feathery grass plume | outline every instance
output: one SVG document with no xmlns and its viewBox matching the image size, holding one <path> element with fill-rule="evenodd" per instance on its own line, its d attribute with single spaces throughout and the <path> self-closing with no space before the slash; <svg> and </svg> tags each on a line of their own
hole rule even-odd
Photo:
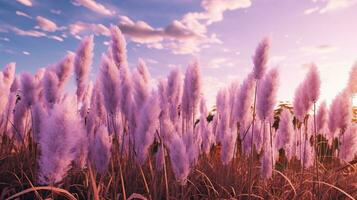
<svg viewBox="0 0 357 200">
<path fill-rule="evenodd" d="M 270 46 L 270 38 L 264 38 L 259 44 L 257 48 L 256 49 L 255 54 L 253 57 L 254 69 L 253 67 L 254 78 L 258 80 L 262 78 L 263 77 L 266 70 L 266 65 L 268 61 L 269 52 Z"/>
<path fill-rule="evenodd" d="M 234 112 L 236 109 L 236 101 L 237 95 L 239 91 L 240 83 L 237 81 L 235 81 L 229 85 L 228 89 L 229 101 L 228 99 L 229 113 L 229 119 L 230 117 L 229 126 L 230 128 L 235 127 L 236 129 L 237 124 L 237 120 L 236 116 Z"/>
<path fill-rule="evenodd" d="M 93 83 L 94 82 L 90 81 L 86 88 L 83 98 L 82 104 L 80 109 L 80 113 L 82 118 L 86 118 L 88 114 L 90 107 L 92 94 L 93 92 Z"/>
<path fill-rule="evenodd" d="M 216 115 L 218 119 L 217 129 L 216 136 L 216 140 L 221 143 L 224 138 L 224 136 L 228 130 L 229 117 L 228 112 L 228 105 L 227 107 L 228 101 L 228 93 L 226 89 L 222 89 L 218 91 L 216 99 L 216 111 L 217 109 Z"/>
<path fill-rule="evenodd" d="M 352 68 L 350 72 L 349 80 L 348 85 L 348 87 L 349 93 L 354 94 L 356 94 L 357 92 L 357 61 Z"/>
<path fill-rule="evenodd" d="M 150 145 L 153 143 L 155 136 L 155 132 L 159 125 L 159 120 L 158 120 L 160 112 L 159 101 L 157 94 L 153 92 L 141 111 L 140 116 L 140 122 L 135 133 L 135 147 L 137 159 L 138 163 L 142 165 L 145 163 L 147 158 Z"/>
<path fill-rule="evenodd" d="M 190 170 L 189 160 L 188 155 L 186 151 L 186 146 L 183 141 L 181 137 L 176 133 L 174 133 L 172 139 L 168 145 L 169 153 L 172 169 L 174 173 L 176 179 L 181 185 L 185 185 L 187 182 L 187 178 L 189 174 Z"/>
<path fill-rule="evenodd" d="M 288 159 L 290 160 L 294 154 L 293 150 L 294 142 L 294 134 L 295 134 L 293 125 L 293 121 L 292 116 L 289 110 L 285 109 L 281 112 L 280 116 L 279 127 L 277 131 L 276 140 L 276 146 L 278 150 L 282 148 L 285 150 L 285 154 Z"/>
<path fill-rule="evenodd" d="M 201 97 L 200 106 L 200 114 L 199 129 L 199 133 L 202 139 L 202 149 L 203 153 L 208 154 L 210 150 L 210 148 L 212 144 L 214 139 L 211 131 L 211 127 L 209 125 L 207 121 L 207 115 L 208 115 L 207 111 L 206 102 L 204 98 L 205 97 Z"/>
<path fill-rule="evenodd" d="M 40 131 L 41 127 L 42 119 L 47 118 L 48 116 L 48 110 L 46 110 L 44 106 L 40 103 L 42 102 L 37 102 L 33 105 L 32 110 L 32 128 L 33 137 L 36 142 L 40 141 L 39 140 L 41 129 Z"/>
<path fill-rule="evenodd" d="M 48 107 L 52 107 L 54 103 L 55 103 L 59 100 L 59 96 L 61 92 L 60 90 L 59 92 L 59 80 L 56 73 L 52 70 L 53 69 L 48 68 L 45 73 L 44 77 L 42 80 L 42 81 L 44 96 L 46 100 L 46 105 L 47 103 Z"/>
<path fill-rule="evenodd" d="M 304 166 L 304 168 L 308 168 L 313 166 L 314 164 L 315 153 L 314 149 L 311 144 L 310 141 L 310 137 L 308 136 L 306 137 L 304 133 L 302 141 L 306 141 L 302 143 L 303 147 L 302 149 L 303 153 L 303 157 L 304 158 L 300 159 L 302 163 L 302 166 Z"/>
<path fill-rule="evenodd" d="M 182 136 L 184 144 L 186 145 L 186 153 L 188 154 L 188 158 L 190 166 L 194 166 L 197 162 L 199 155 L 199 148 L 201 144 L 201 139 L 199 135 L 195 133 L 194 132 L 194 131 L 190 129 Z"/>
<path fill-rule="evenodd" d="M 183 83 L 182 76 L 181 72 L 179 68 L 174 68 L 170 73 L 168 77 L 168 91 L 167 89 L 168 95 L 167 93 L 169 106 L 170 119 L 174 122 L 177 120 L 178 116 L 178 107 L 180 103 L 180 101 L 182 97 L 183 87 L 182 88 Z"/>
<path fill-rule="evenodd" d="M 5 108 L 7 101 L 8 92 L 9 93 L 6 88 L 7 88 L 7 87 L 3 80 L 3 74 L 4 73 L 0 72 L 0 92 L 1 90 L 0 95 L 0 113 L 2 113 Z M 1 114 L 0 115 L 1 117 Z"/>
<path fill-rule="evenodd" d="M 34 104 L 37 101 L 38 97 L 38 88 L 37 86 L 38 82 L 35 78 L 35 77 L 30 74 L 26 72 L 25 72 L 21 74 L 21 91 L 23 99 L 21 99 L 25 102 L 26 106 L 30 106 Z"/>
<path fill-rule="evenodd" d="M 60 90 L 63 90 L 65 85 L 68 81 L 72 73 L 74 64 L 75 54 L 72 52 L 68 52 L 66 56 L 56 65 L 55 70 L 56 73 L 58 77 L 59 83 L 59 85 L 58 86 Z"/>
<path fill-rule="evenodd" d="M 274 137 L 272 141 L 270 139 L 270 135 L 269 130 L 265 130 L 267 131 L 263 131 L 263 140 L 264 142 L 262 146 L 263 146 L 263 155 L 261 159 L 261 163 L 262 165 L 260 173 L 262 178 L 264 179 L 268 179 L 272 177 L 272 175 L 275 163 L 275 158 L 277 157 L 275 149 L 275 141 Z M 267 124 L 264 125 L 267 126 L 262 128 L 269 129 L 269 125 L 268 127 Z"/>
<path fill-rule="evenodd" d="M 328 124 L 330 132 L 330 138 L 333 138 L 335 133 L 338 129 L 343 133 L 347 128 L 351 121 L 351 104 L 348 91 L 344 90 L 344 91 L 340 92 L 334 99 L 331 105 L 329 115 L 329 120 Z"/>
<path fill-rule="evenodd" d="M 108 113 L 114 114 L 117 110 L 119 105 L 120 96 L 119 91 L 117 87 L 119 86 L 119 72 L 112 61 L 104 54 L 102 56 L 102 61 L 99 74 L 99 78 L 97 82 L 100 86 L 100 89 L 98 87 L 96 90 L 97 94 L 100 91 L 102 92 L 104 99 L 104 104 L 106 109 Z"/>
<path fill-rule="evenodd" d="M 15 76 L 15 77 L 11 85 L 10 90 L 11 94 L 13 92 L 17 92 L 20 88 L 21 83 L 20 80 L 19 75 Z"/>
<path fill-rule="evenodd" d="M 319 74 L 319 72 L 316 65 L 313 62 L 310 67 L 310 69 L 306 77 L 306 84 L 308 85 L 307 94 L 311 102 L 316 103 L 319 97 L 320 93 L 320 88 L 321 82 Z"/>
<path fill-rule="evenodd" d="M 148 68 L 144 60 L 140 58 L 139 59 L 137 69 L 137 70 L 143 79 L 146 84 L 149 84 L 150 82 L 151 76 L 149 70 L 148 72 Z"/>
<path fill-rule="evenodd" d="M 328 117 L 328 112 L 326 103 L 325 101 L 321 103 L 318 109 L 316 118 L 317 128 L 317 132 L 321 134 L 324 133 L 325 133 L 327 127 Z"/>
<path fill-rule="evenodd" d="M 10 138 L 14 137 L 13 136 L 13 128 L 9 122 L 12 118 L 13 120 L 14 109 L 16 102 L 17 98 L 17 94 L 15 92 L 8 94 L 8 98 L 5 109 L 4 110 L 2 115 L 0 127 L 2 131 L 0 133 L 1 136 L 4 132 Z"/>
<path fill-rule="evenodd" d="M 87 118 L 86 125 L 87 133 L 90 137 L 94 134 L 95 128 L 102 124 L 107 124 L 107 115 L 105 105 L 103 98 L 104 99 L 101 87 L 101 84 L 99 76 L 98 76 L 94 85 L 91 100 L 90 110 L 89 114 Z M 108 130 L 110 135 L 113 134 L 113 130 L 109 129 Z"/>
<path fill-rule="evenodd" d="M 237 120 L 242 124 L 248 122 L 249 115 L 251 114 L 251 107 L 253 103 L 254 87 L 254 80 L 252 74 L 249 74 L 243 82 L 237 94 L 236 101 L 235 115 Z"/>
<path fill-rule="evenodd" d="M 183 116 L 186 118 L 187 122 L 188 122 L 189 122 L 195 118 L 196 110 L 197 109 L 200 98 L 201 88 L 201 76 L 199 66 L 197 62 L 193 62 L 193 63 L 189 65 L 186 71 L 185 76 L 184 83 L 184 87 L 181 107 Z M 192 123 L 187 123 L 188 127 L 194 128 Z"/>
<path fill-rule="evenodd" d="M 112 139 L 110 135 L 108 133 L 108 128 L 104 125 L 100 125 L 96 131 L 95 138 L 91 140 L 92 145 L 90 147 L 90 152 L 92 164 L 94 164 L 95 168 L 98 172 L 102 174 L 106 172 L 108 165 L 110 161 L 111 153 Z"/>
<path fill-rule="evenodd" d="M 261 169 L 260 173 L 262 178 L 266 180 L 267 179 L 271 178 L 272 176 L 273 171 L 272 160 L 271 160 L 272 158 L 271 153 L 272 155 L 272 150 L 269 144 L 265 144 L 264 146 L 265 146 L 261 162 Z"/>
<path fill-rule="evenodd" d="M 111 31 L 111 50 L 114 62 L 118 69 L 122 68 L 123 67 L 127 67 L 127 60 L 126 45 L 126 41 L 123 34 L 122 33 L 118 26 L 112 25 L 110 29 Z"/>
<path fill-rule="evenodd" d="M 127 119 L 128 121 L 131 117 L 131 110 L 133 106 L 134 101 L 133 96 L 133 85 L 130 72 L 128 66 L 126 65 L 121 65 L 119 71 L 120 83 L 119 88 L 120 86 L 119 92 L 120 90 L 120 104 L 119 104 L 121 111 L 125 116 Z"/>
<path fill-rule="evenodd" d="M 13 118 L 13 122 L 14 134 L 16 142 L 26 144 L 27 134 L 27 130 L 26 129 L 29 122 L 28 108 L 27 104 L 24 100 L 20 100 L 15 106 L 14 109 Z"/>
<path fill-rule="evenodd" d="M 303 121 L 306 115 L 311 108 L 312 107 L 312 103 L 309 98 L 308 93 L 309 87 L 307 82 L 305 81 L 298 86 L 298 87 L 295 92 L 294 101 L 293 103 L 294 111 L 296 118 L 301 122 Z"/>
<path fill-rule="evenodd" d="M 168 102 L 167 91 L 168 89 L 167 80 L 165 79 L 159 79 L 158 82 L 158 88 L 159 104 L 162 111 L 162 114 L 160 115 L 165 115 L 165 117 L 166 117 L 169 104 L 168 106 Z"/>
<path fill-rule="evenodd" d="M 6 85 L 9 90 L 11 86 L 11 85 L 14 80 L 15 77 L 16 63 L 12 62 L 8 64 L 7 64 L 3 70 L 3 81 L 5 85 Z"/>
<path fill-rule="evenodd" d="M 145 62 L 141 59 L 139 59 L 139 64 L 136 70 L 132 75 L 133 76 L 132 81 L 133 79 L 135 107 L 140 110 L 144 103 L 146 101 L 150 94 L 150 89 L 149 85 L 150 75 L 147 69 Z"/>
<path fill-rule="evenodd" d="M 77 51 L 76 54 L 74 62 L 74 69 L 76 77 L 77 88 L 76 92 L 77 98 L 77 102 L 81 102 L 83 99 L 84 95 L 88 82 L 89 75 L 92 63 L 93 55 L 93 49 L 94 45 L 93 40 L 93 35 L 84 38 L 81 42 L 80 46 Z"/>
<path fill-rule="evenodd" d="M 357 126 L 349 126 L 341 139 L 341 143 L 339 151 L 339 158 L 344 161 L 347 162 L 349 162 L 353 160 L 357 152 Z"/>
<path fill-rule="evenodd" d="M 236 136 L 236 131 L 228 131 L 224 136 L 224 137 L 222 140 L 222 149 L 221 160 L 225 166 L 226 165 L 229 164 L 233 157 L 234 153 L 235 143 L 237 135 Z"/>
<path fill-rule="evenodd" d="M 49 116 L 42 119 L 39 143 L 41 151 L 39 162 L 39 182 L 42 184 L 54 184 L 60 182 L 66 174 L 69 169 L 70 169 L 71 163 L 77 155 L 77 151 L 76 150 L 79 136 L 84 134 L 82 123 L 77 113 L 73 99 L 67 97 L 63 102 L 55 104 L 54 107 L 50 111 Z"/>
<path fill-rule="evenodd" d="M 274 107 L 276 103 L 276 98 L 278 87 L 279 81 L 279 77 L 278 70 L 275 68 L 268 72 L 260 83 L 260 87 L 258 88 L 257 99 L 257 113 L 259 118 L 264 121 L 266 120 L 270 121 L 273 120 Z"/>
</svg>

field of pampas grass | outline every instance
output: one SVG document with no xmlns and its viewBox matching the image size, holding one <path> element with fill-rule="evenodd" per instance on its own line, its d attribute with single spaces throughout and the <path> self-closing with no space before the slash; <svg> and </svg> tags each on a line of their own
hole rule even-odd
<svg viewBox="0 0 357 200">
<path fill-rule="evenodd" d="M 351 97 L 357 92 L 357 64 L 352 68 L 348 85 L 327 105 L 320 97 L 320 76 L 317 66 L 312 63 L 304 79 L 296 89 L 294 100 L 290 103 L 278 102 L 277 93 L 280 84 L 279 71 L 275 68 L 267 70 L 271 40 L 264 37 L 254 52 L 251 72 L 241 83 L 235 82 L 218 92 L 214 108 L 207 108 L 206 101 L 202 93 L 202 82 L 199 63 L 193 60 L 184 73 L 177 68 L 171 71 L 167 78 L 159 80 L 157 87 L 150 87 L 151 76 L 144 61 L 140 59 L 136 68 L 131 71 L 128 65 L 125 40 L 118 26 L 111 26 L 111 42 L 107 51 L 102 56 L 100 66 L 92 66 L 94 37 L 88 36 L 83 38 L 75 54 L 70 52 L 57 64 L 39 71 L 34 75 L 27 73 L 16 74 L 14 62 L 5 66 L 0 74 L 0 199 L 10 200 L 19 199 L 125 199 L 277 199 L 357 199 L 357 125 L 352 119 Z M 74 94 L 66 92 L 65 87 L 73 75 L 76 81 L 76 90 Z M 89 76 L 92 67 L 100 68 L 92 83 Z"/>
</svg>

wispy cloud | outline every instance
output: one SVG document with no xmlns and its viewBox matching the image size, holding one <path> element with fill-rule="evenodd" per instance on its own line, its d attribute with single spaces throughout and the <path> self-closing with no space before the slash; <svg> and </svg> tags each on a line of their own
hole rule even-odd
<svg viewBox="0 0 357 200">
<path fill-rule="evenodd" d="M 41 16 L 37 16 L 36 19 L 38 25 L 40 29 L 44 30 L 42 31 L 52 32 L 56 31 L 58 28 L 57 24 L 54 22 L 46 18 Z"/>
<path fill-rule="evenodd" d="M 23 30 L 16 27 L 13 27 L 11 28 L 14 33 L 15 31 L 15 34 L 23 36 L 38 37 L 45 37 L 46 35 L 45 33 L 33 30 Z"/>
<path fill-rule="evenodd" d="M 29 55 L 31 54 L 27 51 L 23 51 L 21 52 L 25 55 Z"/>
<path fill-rule="evenodd" d="M 21 11 L 16 11 L 16 15 L 24 17 L 31 19 L 33 18 L 29 15 Z"/>
<path fill-rule="evenodd" d="M 0 40 L 8 42 L 10 41 L 10 39 L 6 37 L 0 37 Z"/>
<path fill-rule="evenodd" d="M 48 38 L 58 41 L 63 42 L 64 40 L 64 39 L 58 36 L 48 36 Z"/>
<path fill-rule="evenodd" d="M 69 30 L 71 34 L 75 36 L 79 36 L 82 34 L 95 33 L 93 34 L 100 35 L 108 36 L 110 35 L 110 31 L 105 25 L 101 24 L 87 23 L 79 21 L 69 25 Z"/>
<path fill-rule="evenodd" d="M 53 14 L 59 15 L 63 12 L 60 10 L 59 10 L 52 9 L 49 11 Z"/>
<path fill-rule="evenodd" d="M 15 0 L 18 2 L 26 6 L 27 6 L 31 7 L 33 4 L 31 0 Z"/>
<path fill-rule="evenodd" d="M 99 14 L 110 16 L 114 15 L 115 13 L 115 12 L 110 10 L 103 5 L 99 3 L 94 0 L 74 0 L 75 5 L 80 5 L 85 7 Z"/>
<path fill-rule="evenodd" d="M 305 46 L 300 48 L 300 50 L 308 54 L 321 54 L 330 53 L 336 51 L 338 48 L 335 46 L 330 45 L 326 44 L 322 44 L 324 45 L 310 46 Z"/>
<path fill-rule="evenodd" d="M 325 13 L 339 10 L 353 6 L 357 4 L 357 0 L 311 0 L 314 2 L 322 2 L 323 4 L 322 6 L 318 6 L 311 8 L 305 10 L 304 13 L 305 14 L 319 13 L 321 14 Z"/>
</svg>

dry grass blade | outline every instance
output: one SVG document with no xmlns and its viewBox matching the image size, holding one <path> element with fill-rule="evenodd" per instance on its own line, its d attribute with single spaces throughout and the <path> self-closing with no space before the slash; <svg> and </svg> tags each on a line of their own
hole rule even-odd
<svg viewBox="0 0 357 200">
<path fill-rule="evenodd" d="M 343 194 L 350 199 L 355 200 L 357 200 L 349 194 L 343 190 L 331 184 L 321 181 L 305 181 L 307 182 L 314 183 L 318 183 L 326 185 L 331 187 L 332 188 L 333 188 L 339 191 Z"/>
<path fill-rule="evenodd" d="M 274 171 L 282 176 L 289 184 L 293 190 L 294 192 L 294 198 L 295 198 L 297 194 L 296 191 L 296 190 L 289 178 L 287 177 L 282 173 L 280 171 L 274 170 Z"/>
<path fill-rule="evenodd" d="M 264 198 L 260 196 L 253 194 L 248 195 L 250 194 L 240 194 L 236 196 L 239 197 L 247 196 L 250 197 L 248 196 L 254 197 L 259 199 L 263 199 L 264 200 Z"/>
<path fill-rule="evenodd" d="M 38 187 L 34 187 L 24 190 L 9 197 L 5 200 L 9 200 L 14 199 L 18 197 L 27 193 L 42 190 L 46 190 L 51 191 L 57 194 L 60 194 L 66 197 L 70 200 L 77 200 L 73 195 L 66 190 L 63 189 L 50 186 L 40 186 Z"/>
</svg>

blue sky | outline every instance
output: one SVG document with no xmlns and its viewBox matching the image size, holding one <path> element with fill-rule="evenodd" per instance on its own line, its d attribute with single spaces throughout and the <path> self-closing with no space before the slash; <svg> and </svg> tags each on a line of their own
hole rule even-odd
<svg viewBox="0 0 357 200">
<path fill-rule="evenodd" d="M 279 67 L 281 82 L 278 96 L 279 100 L 291 100 L 295 89 L 306 73 L 306 65 L 312 62 L 316 63 L 321 73 L 322 85 L 322 98 L 329 102 L 346 85 L 349 70 L 357 59 L 357 0 L 184 0 L 59 0 L 55 1 L 35 0 L 16 0 L 10 1 L 0 0 L 0 67 L 10 62 L 17 62 L 17 73 L 24 71 L 34 72 L 38 69 L 56 63 L 69 51 L 75 51 L 82 37 L 89 34 L 95 34 L 95 58 L 93 66 L 93 74 L 98 70 L 101 53 L 106 51 L 109 39 L 108 30 L 111 24 L 119 25 L 126 37 L 129 63 L 131 68 L 135 67 L 139 57 L 146 61 L 150 71 L 155 79 L 166 76 L 173 66 L 180 66 L 184 70 L 188 63 L 195 58 L 200 62 L 204 85 L 204 92 L 212 105 L 216 91 L 234 80 L 242 81 L 252 67 L 251 57 L 258 42 L 266 35 L 272 39 L 271 55 L 268 67 Z"/>
</svg>

